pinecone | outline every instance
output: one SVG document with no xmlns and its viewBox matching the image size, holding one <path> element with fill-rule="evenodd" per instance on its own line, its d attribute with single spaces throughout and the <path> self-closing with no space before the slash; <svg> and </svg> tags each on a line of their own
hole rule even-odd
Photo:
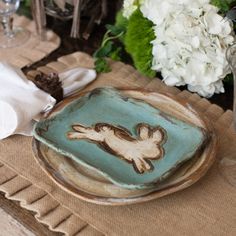
<svg viewBox="0 0 236 236">
<path fill-rule="evenodd" d="M 51 73 L 47 74 L 40 72 L 37 74 L 33 80 L 34 84 L 40 89 L 48 93 L 57 100 L 57 102 L 61 101 L 63 98 L 63 91 L 62 84 L 60 81 L 57 73 Z"/>
</svg>

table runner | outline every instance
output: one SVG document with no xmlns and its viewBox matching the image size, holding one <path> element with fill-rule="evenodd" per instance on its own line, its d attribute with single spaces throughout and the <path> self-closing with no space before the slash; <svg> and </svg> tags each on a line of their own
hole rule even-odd
<svg viewBox="0 0 236 236">
<path fill-rule="evenodd" d="M 59 47 L 60 43 L 60 39 L 53 31 L 49 30 L 46 31 L 46 40 L 41 42 L 40 38 L 36 35 L 36 30 L 35 23 L 24 16 L 14 15 L 14 23 L 13 21 L 14 26 L 20 26 L 30 31 L 31 35 L 29 40 L 24 44 L 18 47 L 2 49 L 1 47 L 0 51 L 0 61 L 3 60 L 8 62 L 22 69 L 24 66 L 28 66 L 42 59 L 48 55 L 53 51 Z"/>
<path fill-rule="evenodd" d="M 166 86 L 158 79 L 149 79 L 142 76 L 133 68 L 120 62 L 111 62 L 112 72 L 99 75 L 96 81 L 86 88 L 86 90 L 106 85 L 111 86 L 137 88 L 141 87 L 149 90 L 167 92 L 187 101 L 204 114 L 211 120 L 219 137 L 219 144 L 216 162 L 204 177 L 194 185 L 184 190 L 156 200 L 140 204 L 116 207 L 96 205 L 82 201 L 62 190 L 41 170 L 35 160 L 31 148 L 31 138 L 16 135 L 0 142 L 0 160 L 2 164 L 0 168 L 0 190 L 5 192 L 7 198 L 20 201 L 23 207 L 37 212 L 36 218 L 40 221 L 45 223 L 53 230 L 63 232 L 67 235 L 136 235 L 154 235 L 236 235 L 236 189 L 219 173 L 218 162 L 223 157 L 236 155 L 236 135 L 233 131 L 232 122 L 232 111 L 223 111 L 219 106 L 212 104 L 207 100 L 187 91 L 181 91 L 176 88 Z M 45 72 L 54 71 L 59 71 L 77 66 L 91 67 L 93 63 L 91 57 L 86 54 L 78 52 L 61 58 L 57 62 L 53 62 L 44 67 L 38 69 Z M 28 75 L 32 76 L 34 72 Z"/>
</svg>

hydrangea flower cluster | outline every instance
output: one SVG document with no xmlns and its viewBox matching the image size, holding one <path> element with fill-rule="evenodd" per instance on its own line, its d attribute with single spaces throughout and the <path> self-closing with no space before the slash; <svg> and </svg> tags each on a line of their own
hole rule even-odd
<svg viewBox="0 0 236 236">
<path fill-rule="evenodd" d="M 218 8 L 210 4 L 210 0 L 164 0 L 125 0 L 123 14 L 128 19 L 135 10 L 139 7 L 144 17 L 151 21 L 154 25 L 153 29 L 156 37 L 151 43 L 153 45 L 152 52 L 153 58 L 152 65 L 152 69 L 162 73 L 163 81 L 170 86 L 176 86 L 187 85 L 189 90 L 195 92 L 205 97 L 209 97 L 216 93 L 224 92 L 223 82 L 222 81 L 225 76 L 231 72 L 225 56 L 227 47 L 232 44 L 234 40 L 233 33 L 233 28 L 231 22 L 224 20 L 222 16 L 218 14 Z"/>
</svg>

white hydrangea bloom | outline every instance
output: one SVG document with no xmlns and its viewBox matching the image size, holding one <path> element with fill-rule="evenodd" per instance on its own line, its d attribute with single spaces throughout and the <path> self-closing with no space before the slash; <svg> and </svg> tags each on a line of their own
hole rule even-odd
<svg viewBox="0 0 236 236">
<path fill-rule="evenodd" d="M 132 14 L 132 13 L 139 7 L 135 4 L 136 0 L 124 0 L 123 5 L 123 16 L 127 18 L 129 18 Z"/>
<path fill-rule="evenodd" d="M 152 53 L 153 55 L 153 64 L 152 69 L 161 72 L 166 84 L 172 86 L 188 85 L 188 89 L 194 92 L 198 92 L 201 96 L 209 97 L 216 93 L 224 92 L 222 80 L 230 71 L 225 55 L 227 47 L 233 43 L 234 39 L 231 34 L 232 32 L 232 26 L 229 21 L 225 21 L 218 13 L 218 8 L 210 4 L 209 0 L 143 0 L 141 4 L 140 8 L 144 16 L 154 23 L 154 30 L 156 38 L 152 43 L 153 47 Z M 132 2 L 135 7 L 135 1 L 126 1 L 126 3 Z"/>
<path fill-rule="evenodd" d="M 131 16 L 134 11 L 138 9 L 140 5 L 144 3 L 147 0 L 124 0 L 123 5 L 123 16 L 127 18 L 127 19 Z"/>
</svg>

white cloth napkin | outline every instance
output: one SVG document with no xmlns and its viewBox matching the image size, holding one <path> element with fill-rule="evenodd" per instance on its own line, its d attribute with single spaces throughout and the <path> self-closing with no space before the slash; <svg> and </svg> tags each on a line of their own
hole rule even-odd
<svg viewBox="0 0 236 236">
<path fill-rule="evenodd" d="M 66 97 L 74 93 L 75 92 L 77 92 L 82 89 L 96 78 L 96 74 L 95 70 L 83 68 L 79 67 L 80 68 L 76 68 L 68 70 L 59 74 L 59 78 L 62 83 L 63 93 L 63 97 Z"/>
<path fill-rule="evenodd" d="M 25 76 L 20 69 L 14 67 L 4 62 L 0 62 L 0 140 L 14 134 L 19 134 L 31 136 L 36 117 L 38 117 L 40 113 L 44 112 L 52 108 L 55 104 L 56 100 L 48 94 L 36 87 L 33 82 L 29 81 Z M 64 91 L 64 97 L 69 95 L 81 89 L 96 78 L 96 71 L 83 68 L 75 68 L 59 74 L 59 77 L 62 82 L 62 86 Z"/>
</svg>

